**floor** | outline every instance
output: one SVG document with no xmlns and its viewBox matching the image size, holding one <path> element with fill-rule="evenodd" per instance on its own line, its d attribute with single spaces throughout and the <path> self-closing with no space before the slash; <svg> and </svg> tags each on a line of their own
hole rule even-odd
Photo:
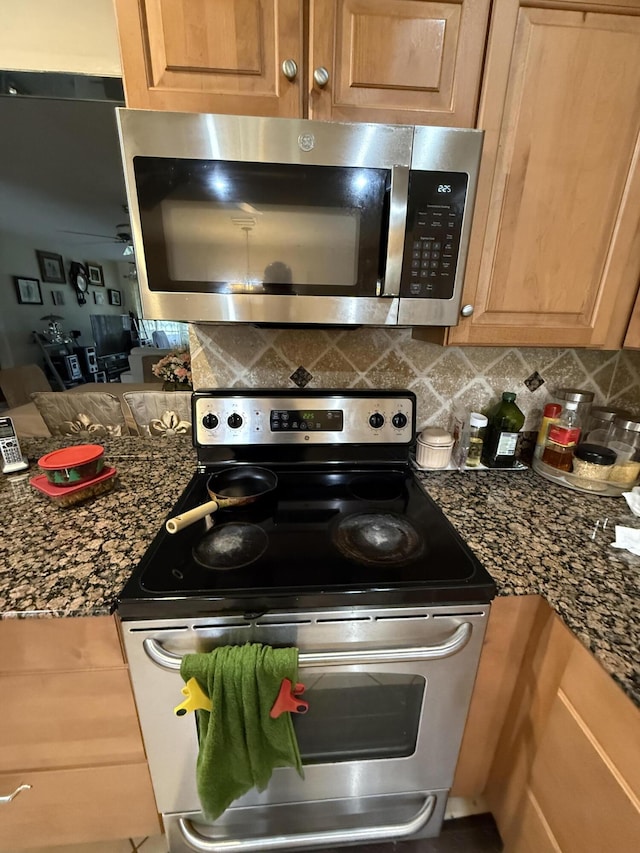
<svg viewBox="0 0 640 853">
<path fill-rule="evenodd" d="M 417 841 L 394 842 L 345 848 L 352 853 L 500 853 L 503 847 L 494 822 L 490 814 L 482 814 L 445 821 L 441 835 L 437 838 Z M 91 844 L 32 849 L 28 853 L 167 853 L 166 839 L 162 834 L 152 837 Z M 315 850 L 315 853 L 333 853 L 333 849 Z"/>
</svg>

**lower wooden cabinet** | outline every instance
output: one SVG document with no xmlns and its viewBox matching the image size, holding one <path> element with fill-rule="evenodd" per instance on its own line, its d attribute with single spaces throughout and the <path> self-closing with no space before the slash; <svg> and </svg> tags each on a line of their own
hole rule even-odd
<svg viewBox="0 0 640 853">
<path fill-rule="evenodd" d="M 599 853 L 606 850 L 627 853 L 637 850 L 640 836 L 640 711 L 541 598 L 539 607 L 506 642 L 512 642 L 518 670 L 508 702 L 501 710 L 503 722 L 496 744 L 485 794 L 505 845 L 505 853 Z M 492 701 L 485 692 L 484 701 Z"/>
<path fill-rule="evenodd" d="M 0 774 L 0 791 L 4 794 L 15 790 L 19 785 L 28 784 L 30 789 L 21 791 L 11 802 L 0 805 L 0 850 L 10 853 L 33 847 L 48 847 L 158 834 L 160 830 L 146 761 L 142 763 L 47 771 L 30 771 L 22 773 Z"/>
<path fill-rule="evenodd" d="M 92 842 L 157 834 L 160 826 L 127 669 L 114 620 L 111 616 L 75 619 L 0 620 L 0 690 L 2 694 L 2 725 L 0 729 L 0 796 L 7 797 L 22 785 L 29 785 L 9 802 L 0 803 L 0 853 L 12 853 L 33 847 Z"/>
<path fill-rule="evenodd" d="M 579 853 L 610 850 L 622 853 L 637 851 L 640 840 L 640 814 L 637 796 L 630 791 L 624 777 L 605 751 L 605 747 L 594 736 L 562 690 L 559 690 L 551 709 L 543 739 L 532 766 L 529 789 L 538 804 L 559 849 L 566 853 Z M 618 720 L 612 719 L 612 724 L 617 726 Z"/>
</svg>

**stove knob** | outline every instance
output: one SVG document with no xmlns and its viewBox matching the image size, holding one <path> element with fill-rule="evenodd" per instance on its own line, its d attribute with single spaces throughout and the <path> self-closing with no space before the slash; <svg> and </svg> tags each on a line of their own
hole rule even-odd
<svg viewBox="0 0 640 853">
<path fill-rule="evenodd" d="M 404 428 L 407 424 L 408 420 L 406 415 L 400 412 L 395 414 L 392 418 L 392 423 L 395 428 L 400 429 Z"/>
<path fill-rule="evenodd" d="M 383 415 L 379 412 L 375 412 L 369 416 L 369 424 L 372 428 L 376 429 L 380 429 L 384 424 L 385 420 Z"/>
<path fill-rule="evenodd" d="M 238 413 L 233 413 L 228 417 L 227 422 L 229 427 L 233 429 L 237 429 L 241 427 L 243 423 L 243 419 Z"/>
<path fill-rule="evenodd" d="M 207 413 L 203 418 L 202 422 L 204 427 L 209 430 L 217 428 L 219 422 L 217 416 L 211 413 Z"/>
</svg>

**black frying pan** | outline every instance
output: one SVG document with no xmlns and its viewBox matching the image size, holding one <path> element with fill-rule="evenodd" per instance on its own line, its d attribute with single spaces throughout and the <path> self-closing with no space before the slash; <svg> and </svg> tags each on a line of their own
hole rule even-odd
<svg viewBox="0 0 640 853">
<path fill-rule="evenodd" d="M 256 467 L 244 467 L 236 466 L 210 476 L 207 482 L 207 490 L 212 500 L 167 520 L 165 526 L 168 533 L 175 533 L 221 508 L 229 508 L 249 504 L 275 489 L 278 482 L 276 474 L 267 469 Z"/>
</svg>

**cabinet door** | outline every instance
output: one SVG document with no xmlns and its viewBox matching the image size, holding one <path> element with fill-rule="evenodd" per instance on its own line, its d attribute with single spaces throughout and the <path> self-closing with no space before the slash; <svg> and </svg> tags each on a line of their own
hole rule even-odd
<svg viewBox="0 0 640 853">
<path fill-rule="evenodd" d="M 640 810 L 636 798 L 598 740 L 593 736 L 563 692 L 559 692 L 550 714 L 542 745 L 534 762 L 530 784 L 531 792 L 536 799 L 554 837 L 563 853 L 583 853 L 588 850 L 599 851 L 611 850 L 617 853 L 630 853 L 637 850 L 640 837 Z"/>
<path fill-rule="evenodd" d="M 636 0 L 619 3 L 637 14 L 610 14 L 589 11 L 590 5 L 571 1 L 571 11 L 520 5 L 519 0 L 496 0 L 491 25 L 478 125 L 486 130 L 484 150 L 463 301 L 474 306 L 474 313 L 450 331 L 449 343 L 587 346 L 618 348 L 622 345 L 640 274 L 640 167 L 640 8 Z"/>
<path fill-rule="evenodd" d="M 302 0 L 115 0 L 127 107 L 184 111 L 294 117 L 302 114 Z M 284 75 L 281 64 L 286 60 L 294 60 L 298 67 L 298 74 L 291 80 Z"/>
<path fill-rule="evenodd" d="M 639 291 L 627 330 L 624 342 L 624 347 L 629 349 L 640 350 L 640 291 Z"/>
<path fill-rule="evenodd" d="M 474 126 L 485 43 L 489 0 L 464 0 L 436 2 L 408 0 L 312 0 L 310 20 L 309 97 L 309 117 L 322 120 L 363 121 L 454 126 Z M 323 86 L 315 80 L 318 70 L 328 71 L 328 80 Z"/>
</svg>

